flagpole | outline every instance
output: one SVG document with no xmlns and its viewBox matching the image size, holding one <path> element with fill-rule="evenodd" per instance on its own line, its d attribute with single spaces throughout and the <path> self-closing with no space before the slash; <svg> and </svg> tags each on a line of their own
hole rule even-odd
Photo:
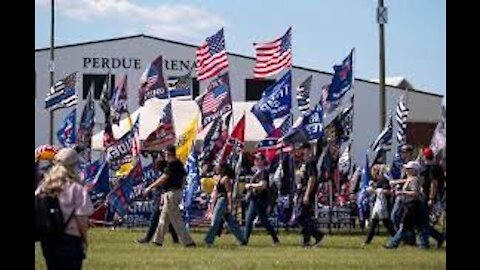
<svg viewBox="0 0 480 270">
<path fill-rule="evenodd" d="M 55 86 L 54 85 L 54 0 L 51 0 L 51 30 L 50 51 L 50 61 L 49 65 L 50 75 L 50 89 Z M 49 142 L 52 146 L 53 142 L 53 137 L 54 115 L 54 110 L 50 110 L 49 115 Z"/>
<path fill-rule="evenodd" d="M 384 24 L 386 24 L 387 18 L 387 12 L 384 6 L 384 0 L 378 0 L 377 15 L 377 22 L 379 25 L 379 90 L 380 99 L 379 97 L 380 105 L 379 103 L 380 111 L 380 129 L 382 129 L 386 122 L 386 101 L 385 78 L 385 41 L 384 28 Z"/>
</svg>

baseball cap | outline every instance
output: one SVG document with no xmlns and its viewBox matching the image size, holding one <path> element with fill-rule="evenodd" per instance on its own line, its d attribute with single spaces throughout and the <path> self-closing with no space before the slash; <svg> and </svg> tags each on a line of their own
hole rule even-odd
<svg viewBox="0 0 480 270">
<path fill-rule="evenodd" d="M 433 159 L 433 155 L 434 157 L 432 149 L 428 147 L 426 147 L 422 149 L 422 152 L 425 158 L 430 160 Z"/>
<path fill-rule="evenodd" d="M 403 166 L 406 169 L 413 169 L 418 171 L 420 168 L 420 164 L 418 162 L 414 161 L 411 161 L 409 162 Z"/>
<path fill-rule="evenodd" d="M 54 160 L 55 163 L 61 164 L 65 166 L 72 166 L 78 164 L 80 160 L 76 150 L 75 150 L 71 148 L 63 148 L 55 155 Z"/>
</svg>

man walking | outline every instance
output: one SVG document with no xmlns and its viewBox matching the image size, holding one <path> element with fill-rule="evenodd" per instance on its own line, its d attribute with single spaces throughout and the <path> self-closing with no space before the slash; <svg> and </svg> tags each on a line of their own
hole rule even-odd
<svg viewBox="0 0 480 270">
<path fill-rule="evenodd" d="M 184 167 L 181 161 L 176 158 L 176 150 L 174 146 L 169 146 L 166 150 L 166 155 L 167 165 L 162 176 L 145 189 L 145 193 L 147 193 L 154 188 L 158 186 L 162 186 L 164 190 L 164 194 L 162 195 L 164 203 L 160 218 L 154 237 L 153 243 L 159 246 L 163 246 L 164 236 L 167 231 L 171 222 L 175 231 L 183 244 L 187 247 L 194 247 L 196 246 L 185 226 L 179 206 L 181 202 L 184 183 L 185 182 L 186 174 Z"/>
</svg>

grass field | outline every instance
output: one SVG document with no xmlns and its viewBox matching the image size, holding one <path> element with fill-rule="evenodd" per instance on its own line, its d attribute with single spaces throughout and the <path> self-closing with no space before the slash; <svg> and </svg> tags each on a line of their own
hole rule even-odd
<svg viewBox="0 0 480 270">
<path fill-rule="evenodd" d="M 326 235 L 320 248 L 314 249 L 304 249 L 299 246 L 299 234 L 294 232 L 286 233 L 281 231 L 279 237 L 282 243 L 278 246 L 272 246 L 271 238 L 262 231 L 255 232 L 252 236 L 248 247 L 237 246 L 232 235 L 224 235 L 216 240 L 213 248 L 206 248 L 203 242 L 204 232 L 194 232 L 192 235 L 199 247 L 195 249 L 188 249 L 181 246 L 172 244 L 170 236 L 166 235 L 166 241 L 163 248 L 156 247 L 152 244 L 144 245 L 135 244 L 134 240 L 144 235 L 144 231 L 136 230 L 121 230 L 113 231 L 105 229 L 91 229 L 90 234 L 90 245 L 87 257 L 84 263 L 84 269 L 90 270 L 119 269 L 132 269 L 136 270 L 153 269 L 339 269 L 343 270 L 352 269 L 446 269 L 446 257 L 445 246 L 440 249 L 421 250 L 415 247 L 402 246 L 395 250 L 386 250 L 381 245 L 388 239 L 384 236 L 377 236 L 371 245 L 363 248 L 359 245 L 366 239 L 364 235 L 349 236 L 345 235 Z M 41 250 L 37 244 L 35 250 L 35 269 L 46 269 Z"/>
</svg>

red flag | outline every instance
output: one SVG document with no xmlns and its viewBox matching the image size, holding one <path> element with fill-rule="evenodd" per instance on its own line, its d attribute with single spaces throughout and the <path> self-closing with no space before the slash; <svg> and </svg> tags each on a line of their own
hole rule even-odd
<svg viewBox="0 0 480 270">
<path fill-rule="evenodd" d="M 235 152 L 237 152 L 243 150 L 244 143 L 245 125 L 245 113 L 239 121 L 238 121 L 229 138 L 223 150 L 222 154 L 221 159 L 220 159 L 222 163 L 225 162 L 230 155 L 233 149 L 235 148 Z"/>
</svg>

